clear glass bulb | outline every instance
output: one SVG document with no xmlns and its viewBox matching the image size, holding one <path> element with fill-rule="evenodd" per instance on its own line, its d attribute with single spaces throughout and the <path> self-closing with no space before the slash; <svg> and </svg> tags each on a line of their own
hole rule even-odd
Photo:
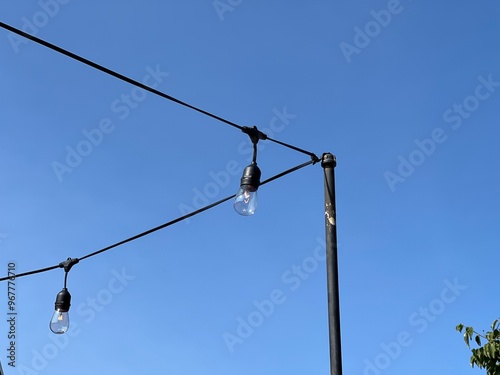
<svg viewBox="0 0 500 375">
<path fill-rule="evenodd" d="M 58 334 L 63 334 L 68 331 L 69 327 L 69 315 L 67 311 L 61 311 L 60 309 L 56 309 L 54 313 L 50 322 L 50 328 L 53 333 Z"/>
<path fill-rule="evenodd" d="M 257 208 L 257 202 L 258 204 L 257 195 L 257 189 L 250 185 L 243 185 L 239 190 L 236 196 L 233 206 L 237 213 L 244 216 L 249 216 L 254 214 Z"/>
</svg>

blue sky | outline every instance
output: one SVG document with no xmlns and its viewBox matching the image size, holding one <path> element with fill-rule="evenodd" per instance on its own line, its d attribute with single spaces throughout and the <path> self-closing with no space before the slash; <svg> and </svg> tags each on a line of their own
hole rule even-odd
<svg viewBox="0 0 500 375">
<path fill-rule="evenodd" d="M 332 152 L 337 157 L 336 179 L 343 367 L 345 375 L 483 373 L 468 366 L 469 353 L 455 327 L 459 322 L 486 330 L 500 311 L 497 297 L 500 212 L 498 162 L 500 79 L 499 28 L 500 6 L 493 0 L 479 2 L 451 1 L 263 1 L 117 2 L 44 0 L 0 3 L 2 21 L 241 125 L 258 127 L 272 137 L 316 153 Z M 229 202 L 149 236 L 81 262 L 70 271 L 67 286 L 72 295 L 71 328 L 65 336 L 52 336 L 48 324 L 65 273 L 60 269 L 16 280 L 16 369 L 8 365 L 7 311 L 1 324 L 2 365 L 6 374 L 126 374 L 149 373 L 226 375 L 265 374 L 326 374 L 329 370 L 324 250 L 323 171 L 318 163 L 259 188 L 259 207 L 254 217 L 237 216 Z M 237 192 L 240 176 L 250 157 L 248 137 L 240 131 L 129 85 L 36 44 L 23 41 L 4 30 L 0 32 L 0 169 L 0 275 L 5 275 L 11 262 L 18 273 L 57 264 L 69 257 L 80 257 Z M 263 140 L 259 145 L 258 162 L 264 179 L 308 160 L 307 156 Z M 7 286 L 2 287 L 3 312 L 7 310 Z"/>
</svg>

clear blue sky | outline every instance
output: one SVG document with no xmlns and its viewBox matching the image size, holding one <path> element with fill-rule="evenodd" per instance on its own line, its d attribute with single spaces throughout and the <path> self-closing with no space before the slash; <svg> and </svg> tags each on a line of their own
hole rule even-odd
<svg viewBox="0 0 500 375">
<path fill-rule="evenodd" d="M 0 20 L 241 125 L 256 125 L 270 136 L 319 154 L 331 151 L 336 157 L 341 316 L 344 375 L 478 374 L 468 366 L 469 353 L 455 327 L 460 322 L 485 330 L 499 314 L 498 275 L 500 232 L 499 168 L 500 152 L 500 7 L 495 0 L 425 2 L 416 0 L 352 1 L 110 1 L 45 0 L 0 3 Z M 6 374 L 204 374 L 208 375 L 329 374 L 324 248 L 323 171 L 317 163 L 260 188 L 258 213 L 251 217 L 237 216 L 230 202 L 150 236 L 81 262 L 69 274 L 68 287 L 72 295 L 71 329 L 64 337 L 51 335 L 48 325 L 65 274 L 61 269 L 16 280 L 16 369 L 8 365 L 7 283 L 1 289 L 0 359 Z M 31 42 L 26 42 L 0 29 L 0 274 L 5 276 L 10 261 L 19 273 L 81 256 L 175 218 L 192 209 L 237 192 L 242 168 L 250 161 L 248 137 L 236 129 L 150 94 Z M 306 161 L 308 157 L 269 142 L 260 142 L 258 160 L 263 179 Z"/>
</svg>

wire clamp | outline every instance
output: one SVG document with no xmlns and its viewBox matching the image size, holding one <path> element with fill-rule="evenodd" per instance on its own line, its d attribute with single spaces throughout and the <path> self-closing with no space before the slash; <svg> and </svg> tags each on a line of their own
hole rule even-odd
<svg viewBox="0 0 500 375">
<path fill-rule="evenodd" d="M 78 258 L 70 258 L 70 257 L 65 261 L 60 263 L 59 266 L 60 268 L 64 268 L 65 272 L 68 273 L 72 267 L 74 265 L 80 262 Z"/>
<path fill-rule="evenodd" d="M 268 138 L 266 134 L 258 130 L 256 126 L 251 127 L 243 126 L 242 128 L 242 132 L 243 132 L 249 136 L 253 144 L 255 144 L 260 140 L 265 140 Z"/>
</svg>

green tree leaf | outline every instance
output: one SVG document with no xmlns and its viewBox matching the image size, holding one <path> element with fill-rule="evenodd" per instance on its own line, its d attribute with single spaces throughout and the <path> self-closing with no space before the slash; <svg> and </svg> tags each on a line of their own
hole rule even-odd
<svg viewBox="0 0 500 375">
<path fill-rule="evenodd" d="M 498 319 L 493 322 L 491 327 L 493 331 L 494 331 L 499 323 L 499 320 Z"/>
<path fill-rule="evenodd" d="M 486 369 L 486 375 L 500 375 L 500 319 L 496 319 L 491 326 L 491 331 L 481 334 L 475 331 L 472 326 L 464 326 L 463 324 L 459 324 L 455 327 L 456 331 L 463 333 L 464 341 L 471 351 L 470 364 L 473 367 L 477 367 L 481 369 Z M 473 338 L 478 347 L 476 348 L 471 348 L 470 345 Z M 486 341 L 483 346 L 483 340 Z"/>
</svg>

